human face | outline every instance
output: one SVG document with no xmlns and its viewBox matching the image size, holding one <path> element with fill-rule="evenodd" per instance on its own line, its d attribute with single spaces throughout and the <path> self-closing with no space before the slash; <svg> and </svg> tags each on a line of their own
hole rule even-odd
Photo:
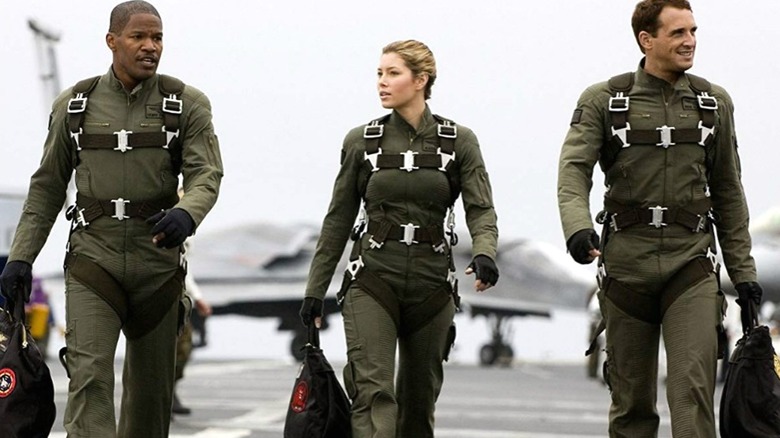
<svg viewBox="0 0 780 438">
<path fill-rule="evenodd" d="M 646 53 L 645 70 L 651 74 L 672 83 L 684 72 L 692 67 L 696 44 L 696 36 L 697 26 L 690 10 L 666 6 L 662 10 L 659 16 L 660 26 L 655 37 L 646 32 L 641 32 L 639 36 Z"/>
<path fill-rule="evenodd" d="M 397 53 L 390 52 L 382 55 L 380 59 L 380 63 L 377 71 L 377 87 L 381 103 L 384 108 L 400 110 L 421 103 L 424 105 L 424 90 L 427 80 L 427 76 L 423 75 L 415 77 L 404 61 Z"/>
<path fill-rule="evenodd" d="M 113 54 L 113 70 L 116 76 L 122 83 L 126 89 L 131 90 L 137 86 L 140 82 L 153 76 L 156 72 L 163 49 L 162 38 L 162 24 L 160 19 L 152 14 L 144 13 L 139 13 L 131 16 L 125 28 L 118 34 L 109 32 L 106 37 L 106 41 Z"/>
</svg>

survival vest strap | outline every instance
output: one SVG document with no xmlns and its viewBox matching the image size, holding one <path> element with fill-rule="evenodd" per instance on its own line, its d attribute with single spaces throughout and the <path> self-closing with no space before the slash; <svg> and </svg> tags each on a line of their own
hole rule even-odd
<svg viewBox="0 0 780 438">
<path fill-rule="evenodd" d="M 609 99 L 608 108 L 612 124 L 611 128 L 612 136 L 602 149 L 599 161 L 602 170 L 606 172 L 614 163 L 621 149 L 633 146 L 659 146 L 667 148 L 678 143 L 693 143 L 705 147 L 705 152 L 707 156 L 707 167 L 711 169 L 711 155 L 710 151 L 715 133 L 715 113 L 718 108 L 717 100 L 709 94 L 712 85 L 705 79 L 691 74 L 686 74 L 691 90 L 697 95 L 700 117 L 698 128 L 683 128 L 679 129 L 664 125 L 653 130 L 647 129 L 642 130 L 632 129 L 628 120 L 630 105 L 630 98 L 629 94 L 634 84 L 634 71 L 611 77 L 607 84 L 614 95 Z"/>
<path fill-rule="evenodd" d="M 122 129 L 112 134 L 87 134 L 83 133 L 83 127 L 88 99 L 88 95 L 93 91 L 101 76 L 85 79 L 77 83 L 73 88 L 74 97 L 69 100 L 67 109 L 68 115 L 68 125 L 71 137 L 75 142 L 77 151 L 84 149 L 112 149 L 124 153 L 135 148 L 154 147 L 161 147 L 168 150 L 171 156 L 172 166 L 174 174 L 178 175 L 182 164 L 180 135 L 180 116 L 182 112 L 183 104 L 180 98 L 184 88 L 183 82 L 176 78 L 160 74 L 158 81 L 158 88 L 163 97 L 161 109 L 163 118 L 163 126 L 160 132 L 135 133 Z"/>
<path fill-rule="evenodd" d="M 384 132 L 384 125 L 390 117 L 389 114 L 372 121 L 364 127 L 365 153 L 365 161 L 370 172 L 369 176 L 380 169 L 400 169 L 409 172 L 422 168 L 437 169 L 446 173 L 450 188 L 451 206 L 460 194 L 461 188 L 458 167 L 454 163 L 456 158 L 454 148 L 454 144 L 457 137 L 457 127 L 454 122 L 437 115 L 432 115 L 438 123 L 437 130 L 438 145 L 436 154 L 413 152 L 409 150 L 399 154 L 384 154 L 381 147 L 381 142 Z M 361 190 L 361 196 L 365 196 L 368 181 L 368 177 Z"/>
<path fill-rule="evenodd" d="M 75 279 L 93 291 L 109 305 L 116 313 L 122 322 L 125 335 L 128 339 L 137 339 L 148 333 L 158 325 L 181 295 L 184 288 L 185 268 L 180 266 L 170 278 L 160 288 L 157 292 L 135 309 L 129 306 L 127 294 L 113 276 L 95 262 L 84 256 L 68 252 L 65 259 L 65 267 Z"/>
</svg>

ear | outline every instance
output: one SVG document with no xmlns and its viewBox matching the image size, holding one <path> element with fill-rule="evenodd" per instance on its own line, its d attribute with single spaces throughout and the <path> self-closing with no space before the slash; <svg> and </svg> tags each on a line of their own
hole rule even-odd
<svg viewBox="0 0 780 438">
<path fill-rule="evenodd" d="M 649 32 L 645 31 L 641 31 L 638 35 L 638 40 L 642 48 L 646 51 L 652 49 L 653 45 L 653 36 Z"/>
<path fill-rule="evenodd" d="M 415 83 L 415 89 L 418 90 L 423 90 L 426 86 L 429 80 L 429 76 L 426 72 L 416 76 L 414 81 Z"/>
<path fill-rule="evenodd" d="M 114 34 L 110 32 L 106 34 L 106 43 L 109 48 L 112 52 L 117 50 L 116 49 L 116 39 Z"/>
</svg>

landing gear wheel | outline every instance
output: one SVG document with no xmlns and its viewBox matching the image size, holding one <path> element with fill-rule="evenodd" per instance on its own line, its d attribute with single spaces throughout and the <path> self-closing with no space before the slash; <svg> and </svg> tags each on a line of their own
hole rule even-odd
<svg viewBox="0 0 780 438">
<path fill-rule="evenodd" d="M 480 350 L 479 356 L 480 360 L 480 364 L 484 366 L 492 366 L 496 361 L 498 357 L 495 347 L 491 344 L 485 344 Z"/>
<path fill-rule="evenodd" d="M 514 353 L 512 347 L 507 344 L 501 344 L 499 348 L 499 354 L 497 358 L 497 362 L 501 365 L 506 367 L 510 366 L 512 362 L 514 357 Z"/>
</svg>

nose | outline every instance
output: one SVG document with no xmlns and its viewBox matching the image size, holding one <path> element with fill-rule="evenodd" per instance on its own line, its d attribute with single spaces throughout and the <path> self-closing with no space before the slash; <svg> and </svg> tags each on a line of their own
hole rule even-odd
<svg viewBox="0 0 780 438">
<path fill-rule="evenodd" d="M 156 52 L 158 48 L 156 42 L 153 38 L 149 37 L 151 38 L 144 38 L 142 46 L 142 50 L 150 52 Z"/>
</svg>

